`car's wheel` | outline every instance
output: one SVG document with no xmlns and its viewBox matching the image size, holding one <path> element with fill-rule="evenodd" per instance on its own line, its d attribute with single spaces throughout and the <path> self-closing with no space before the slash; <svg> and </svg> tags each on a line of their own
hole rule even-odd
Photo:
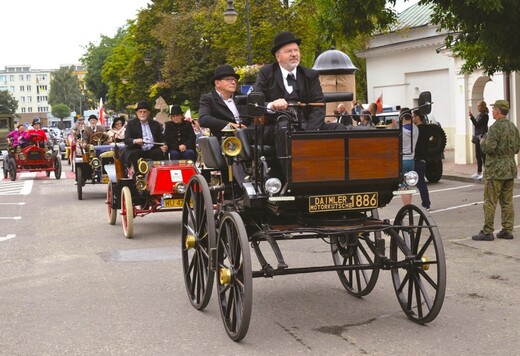
<svg viewBox="0 0 520 356">
<path fill-rule="evenodd" d="M 54 162 L 54 169 L 55 167 L 54 173 L 55 177 L 57 180 L 61 178 L 62 168 L 61 158 L 58 156 L 56 156 Z"/>
<path fill-rule="evenodd" d="M 431 183 L 435 183 L 439 181 L 442 177 L 443 171 L 443 163 L 441 159 L 437 159 L 439 160 L 426 161 L 425 178 Z"/>
<path fill-rule="evenodd" d="M 76 172 L 76 184 L 77 190 L 78 200 L 82 200 L 82 192 L 83 182 L 82 171 L 81 167 L 77 167 Z"/>
<path fill-rule="evenodd" d="M 9 165 L 9 174 L 11 181 L 15 181 L 16 179 L 17 172 L 16 169 L 16 162 L 14 158 L 11 158 L 10 157 L 8 167 Z"/>
<path fill-rule="evenodd" d="M 113 193 L 113 187 L 114 183 L 109 182 L 108 184 L 106 200 L 107 208 L 107 213 L 108 221 L 110 225 L 115 225 L 116 220 L 117 216 L 117 209 L 116 209 L 112 207 Z"/>
<path fill-rule="evenodd" d="M 5 180 L 8 176 L 9 172 L 9 167 L 8 158 L 6 157 L 4 157 L 3 162 L 3 170 L 4 178 Z"/>
<path fill-rule="evenodd" d="M 129 188 L 125 186 L 122 190 L 121 195 L 121 208 L 122 222 L 124 234 L 126 238 L 133 238 L 133 231 L 134 211 L 131 192 Z"/>
<path fill-rule="evenodd" d="M 446 134 L 443 129 L 439 126 L 435 124 L 426 125 L 426 129 L 425 131 L 428 136 L 428 143 L 426 149 L 426 153 L 427 157 L 430 157 L 441 154 L 444 150 L 447 142 Z"/>
</svg>

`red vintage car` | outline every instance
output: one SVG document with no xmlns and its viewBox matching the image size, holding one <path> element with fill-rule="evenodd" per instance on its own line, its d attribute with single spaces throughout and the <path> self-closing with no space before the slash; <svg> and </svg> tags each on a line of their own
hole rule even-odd
<svg viewBox="0 0 520 356">
<path fill-rule="evenodd" d="M 104 166 L 110 180 L 108 184 L 106 204 L 109 224 L 114 225 L 117 217 L 117 210 L 121 210 L 123 230 L 126 238 L 133 238 L 133 221 L 136 216 L 145 216 L 151 213 L 181 210 L 184 204 L 184 196 L 186 185 L 193 175 L 200 174 L 194 162 L 182 160 L 176 161 L 151 161 L 139 160 L 137 171 L 127 179 L 122 163 L 118 160 L 116 155 L 115 163 Z"/>
<path fill-rule="evenodd" d="M 4 178 L 10 177 L 12 181 L 16 181 L 17 173 L 25 171 L 30 172 L 38 172 L 45 171 L 48 177 L 53 171 L 57 180 L 60 179 L 62 170 L 61 158 L 58 145 L 52 145 L 50 141 L 45 141 L 39 136 L 34 136 L 29 138 L 27 144 L 23 147 L 9 148 L 7 157 L 4 158 L 3 166 Z"/>
</svg>

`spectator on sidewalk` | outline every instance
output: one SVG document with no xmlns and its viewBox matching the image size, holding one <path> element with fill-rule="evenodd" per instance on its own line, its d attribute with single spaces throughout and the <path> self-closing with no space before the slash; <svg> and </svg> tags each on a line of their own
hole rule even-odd
<svg viewBox="0 0 520 356">
<path fill-rule="evenodd" d="M 474 137 L 480 137 L 488 132 L 489 110 L 485 101 L 482 100 L 477 103 L 477 108 L 479 112 L 477 118 L 474 117 L 471 111 L 469 111 L 469 115 L 470 119 L 474 126 Z M 480 140 L 476 140 L 475 142 L 471 141 L 475 144 L 475 151 L 477 163 L 477 172 L 471 176 L 473 177 L 471 178 L 482 179 L 483 176 L 482 173 L 483 164 L 485 164 L 485 154 L 481 151 Z"/>
<path fill-rule="evenodd" d="M 477 234 L 471 237 L 475 241 L 490 241 L 494 240 L 494 220 L 497 203 L 499 202 L 501 207 L 501 218 L 502 230 L 497 233 L 497 238 L 508 239 L 513 239 L 514 214 L 513 197 L 514 179 L 517 175 L 517 168 L 514 157 L 520 150 L 520 134 L 517 128 L 506 116 L 509 112 L 509 102 L 505 100 L 498 100 L 493 104 L 492 115 L 496 121 L 489 129 L 489 133 L 480 140 L 482 151 L 486 156 L 486 160 L 484 174 L 485 183 L 484 192 L 484 202 L 483 206 L 485 223 L 483 229 Z"/>
<path fill-rule="evenodd" d="M 413 123 L 419 128 L 419 135 L 415 150 L 414 161 L 414 169 L 418 175 L 418 180 L 417 187 L 420 193 L 421 199 L 421 204 L 425 209 L 430 210 L 431 204 L 425 178 L 426 164 L 426 153 L 429 137 L 427 131 L 427 127 L 424 115 L 421 114 L 419 110 L 414 110 L 412 113 Z"/>
</svg>

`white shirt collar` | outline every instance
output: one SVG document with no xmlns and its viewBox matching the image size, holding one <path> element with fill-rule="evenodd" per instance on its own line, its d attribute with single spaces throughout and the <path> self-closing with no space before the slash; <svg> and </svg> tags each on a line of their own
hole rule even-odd
<svg viewBox="0 0 520 356">
<path fill-rule="evenodd" d="M 297 74 L 296 76 L 297 70 L 297 68 L 295 68 L 292 72 L 288 71 L 282 67 L 280 67 L 282 73 L 282 77 L 285 79 L 286 79 L 288 74 L 291 73 L 293 74 L 295 79 L 297 79 Z"/>
</svg>

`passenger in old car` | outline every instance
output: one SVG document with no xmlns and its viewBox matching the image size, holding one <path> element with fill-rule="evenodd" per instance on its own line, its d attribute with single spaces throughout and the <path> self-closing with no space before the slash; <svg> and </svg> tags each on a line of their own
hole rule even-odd
<svg viewBox="0 0 520 356">
<path fill-rule="evenodd" d="M 244 110 L 237 104 L 236 99 L 237 82 L 240 76 L 234 70 L 230 65 L 220 65 L 215 70 L 211 81 L 214 85 L 214 90 L 201 96 L 199 103 L 199 122 L 201 127 L 210 129 L 212 135 L 220 139 L 221 137 L 221 130 L 228 125 L 234 128 L 244 127 L 248 126 L 248 122 L 244 120 Z"/>
<path fill-rule="evenodd" d="M 165 129 L 164 133 L 165 141 L 168 146 L 169 155 L 171 160 L 178 160 L 182 159 L 196 161 L 196 148 L 195 146 L 196 138 L 194 130 L 190 122 L 185 120 L 183 111 L 179 105 L 172 105 L 170 112 L 170 121 L 165 123 Z"/>
<path fill-rule="evenodd" d="M 88 117 L 89 124 L 85 128 L 83 134 L 83 145 L 94 143 L 92 140 L 92 136 L 97 133 L 103 133 L 104 135 L 102 141 L 99 141 L 100 144 L 109 144 L 108 136 L 105 132 L 105 126 L 98 124 L 98 119 L 96 115 L 93 114 Z"/>
<path fill-rule="evenodd" d="M 35 118 L 32 123 L 32 129 L 25 131 L 24 137 L 28 144 L 37 144 L 41 147 L 43 147 L 43 142 L 48 140 L 47 136 L 45 132 L 41 127 L 41 123 L 39 118 Z"/>
<path fill-rule="evenodd" d="M 7 135 L 7 141 L 9 145 L 13 148 L 15 148 L 20 145 L 22 148 L 25 144 L 26 140 L 24 137 L 25 131 L 25 127 L 23 124 L 19 124 L 16 130 L 14 130 Z"/>
<path fill-rule="evenodd" d="M 133 166 L 135 170 L 139 158 L 155 160 L 164 160 L 168 147 L 164 142 L 164 138 L 161 129 L 160 123 L 149 118 L 151 111 L 150 105 L 145 101 L 140 101 L 136 108 L 137 119 L 131 120 L 127 123 L 124 141 L 127 149 L 123 152 L 123 160 L 127 165 L 127 167 Z"/>
<path fill-rule="evenodd" d="M 123 142 L 126 128 L 125 124 L 126 120 L 124 116 L 120 116 L 116 118 L 115 118 L 112 123 L 111 128 L 108 132 L 109 140 L 111 142 L 117 143 L 118 142 Z"/>
</svg>

